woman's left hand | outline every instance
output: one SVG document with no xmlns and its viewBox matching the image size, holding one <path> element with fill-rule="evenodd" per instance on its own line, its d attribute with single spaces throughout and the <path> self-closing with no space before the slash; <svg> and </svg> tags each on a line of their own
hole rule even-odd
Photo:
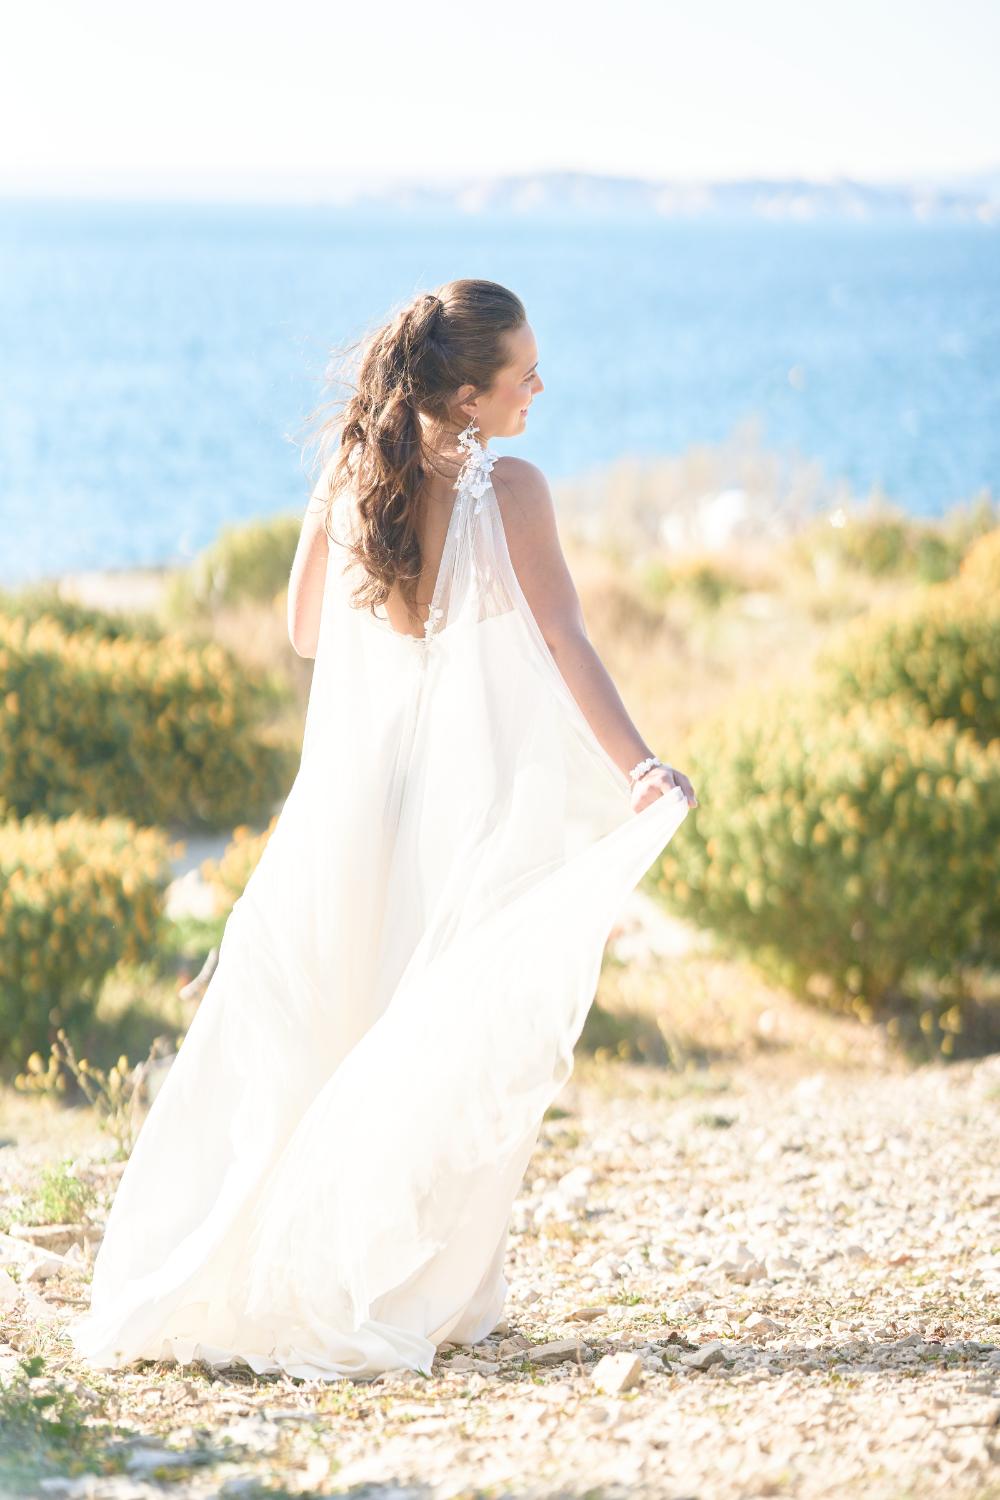
<svg viewBox="0 0 1000 1500">
<path fill-rule="evenodd" d="M 630 790 L 632 810 L 637 813 L 678 785 L 685 794 L 689 806 L 693 807 L 699 805 L 691 783 L 687 776 L 675 768 L 668 766 L 659 766 L 653 768 L 635 782 Z"/>
</svg>

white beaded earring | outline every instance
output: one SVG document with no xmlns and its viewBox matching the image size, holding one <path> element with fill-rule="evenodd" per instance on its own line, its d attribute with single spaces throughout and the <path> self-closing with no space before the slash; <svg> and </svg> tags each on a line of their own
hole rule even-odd
<svg viewBox="0 0 1000 1500">
<path fill-rule="evenodd" d="M 477 447 L 482 446 L 479 436 L 479 429 L 477 417 L 473 415 L 465 429 L 459 435 L 457 439 L 459 449 L 470 453 Z"/>
</svg>

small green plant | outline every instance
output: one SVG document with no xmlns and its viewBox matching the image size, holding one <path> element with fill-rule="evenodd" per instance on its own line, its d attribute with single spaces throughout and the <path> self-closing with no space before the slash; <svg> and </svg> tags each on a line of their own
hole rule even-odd
<svg viewBox="0 0 1000 1500">
<path fill-rule="evenodd" d="M 27 1224 L 66 1224 L 78 1222 L 96 1202 L 96 1192 L 92 1185 L 79 1177 L 72 1157 L 45 1167 L 38 1185 L 17 1216 L 20 1222 Z"/>
<path fill-rule="evenodd" d="M 725 1129 L 731 1127 L 735 1122 L 736 1117 L 711 1111 L 698 1113 L 695 1118 L 695 1123 L 706 1128 L 715 1129 Z"/>
<path fill-rule="evenodd" d="M 122 1459 L 107 1450 L 121 1434 L 96 1414 L 104 1412 L 98 1394 L 93 1393 L 93 1411 L 73 1389 L 47 1371 L 44 1356 L 36 1355 L 20 1359 L 17 1371 L 0 1389 L 0 1479 L 17 1493 L 31 1493 L 38 1478 L 56 1475 L 65 1479 L 85 1473 L 109 1473 L 121 1470 Z"/>
</svg>

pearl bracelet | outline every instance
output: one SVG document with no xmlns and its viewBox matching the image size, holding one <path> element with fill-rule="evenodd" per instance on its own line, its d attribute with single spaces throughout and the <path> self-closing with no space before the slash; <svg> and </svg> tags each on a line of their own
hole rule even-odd
<svg viewBox="0 0 1000 1500">
<path fill-rule="evenodd" d="M 663 767 L 664 763 L 657 756 L 650 756 L 636 764 L 628 773 L 630 783 L 633 784 L 650 770 L 655 767 Z"/>
</svg>

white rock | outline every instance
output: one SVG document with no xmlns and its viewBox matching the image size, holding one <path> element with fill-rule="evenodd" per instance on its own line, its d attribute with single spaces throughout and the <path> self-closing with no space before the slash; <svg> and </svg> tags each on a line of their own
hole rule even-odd
<svg viewBox="0 0 1000 1500">
<path fill-rule="evenodd" d="M 191 1454 L 150 1445 L 137 1447 L 129 1454 L 125 1462 L 126 1471 L 130 1474 L 151 1474 L 155 1469 L 186 1466 L 191 1463 Z"/>
<path fill-rule="evenodd" d="M 488 1361 L 459 1353 L 443 1364 L 443 1368 L 447 1371 L 470 1372 L 477 1372 L 481 1374 L 495 1373 L 497 1369 L 496 1361 Z"/>
<path fill-rule="evenodd" d="M 682 1355 L 680 1362 L 687 1367 L 698 1370 L 703 1370 L 722 1362 L 729 1362 L 725 1349 L 727 1345 L 721 1340 L 713 1340 L 703 1345 L 698 1349 L 689 1353 Z"/>
<path fill-rule="evenodd" d="M 745 1285 L 757 1280 L 765 1278 L 767 1273 L 764 1263 L 755 1260 L 743 1261 L 724 1260 L 716 1263 L 711 1269 L 723 1272 L 729 1280 Z"/>
<path fill-rule="evenodd" d="M 781 1332 L 781 1325 L 770 1317 L 755 1311 L 745 1321 L 743 1326 L 746 1331 L 755 1335 L 765 1335 Z"/>
<path fill-rule="evenodd" d="M 643 1366 L 641 1358 L 635 1354 L 624 1352 L 616 1354 L 603 1356 L 593 1369 L 591 1378 L 595 1387 L 606 1394 L 615 1394 L 630 1389 L 641 1381 Z"/>
<path fill-rule="evenodd" d="M 40 1321 L 51 1321 L 59 1319 L 60 1315 L 59 1310 L 43 1299 L 34 1289 L 31 1284 L 23 1284 L 19 1287 L 21 1302 L 24 1310 L 30 1317 Z"/>
<path fill-rule="evenodd" d="M 26 1282 L 44 1280 L 66 1268 L 73 1265 L 73 1262 L 67 1262 L 63 1256 L 46 1252 L 42 1252 L 29 1262 L 25 1267 L 22 1273 L 22 1285 Z"/>
<path fill-rule="evenodd" d="M 608 1313 L 608 1306 L 588 1306 L 575 1309 L 566 1315 L 566 1320 L 591 1321 Z"/>
<path fill-rule="evenodd" d="M 216 897 L 213 888 L 202 878 L 199 870 L 195 868 L 176 878 L 167 887 L 165 895 L 165 912 L 172 921 L 189 915 L 197 919 L 210 919 L 216 915 Z"/>
<path fill-rule="evenodd" d="M 88 1232 L 88 1226 L 81 1223 L 36 1225 L 13 1224 L 9 1231 L 10 1237 L 24 1241 L 41 1249 L 58 1254 L 65 1254 L 72 1248 L 80 1248 Z"/>
<path fill-rule="evenodd" d="M 575 1205 L 583 1205 L 587 1199 L 589 1186 L 594 1178 L 593 1169 L 586 1165 L 581 1164 L 562 1175 L 557 1182 L 555 1191 L 561 1198 Z"/>
<path fill-rule="evenodd" d="M 32 1261 L 38 1253 L 35 1247 L 26 1241 L 0 1231 L 0 1266 L 14 1264 L 23 1265 Z"/>
<path fill-rule="evenodd" d="M 510 1358 L 523 1353 L 523 1351 L 531 1347 L 531 1341 L 523 1335 L 517 1333 L 501 1340 L 497 1348 L 497 1356 L 502 1359 Z"/>
<path fill-rule="evenodd" d="M 765 1259 L 765 1266 L 767 1277 L 773 1278 L 788 1274 L 797 1272 L 801 1270 L 801 1263 L 796 1257 L 779 1255 L 768 1255 Z"/>
<path fill-rule="evenodd" d="M 584 1347 L 578 1338 L 552 1342 L 532 1347 L 525 1354 L 530 1363 L 543 1365 L 559 1363 L 568 1357 L 583 1356 Z"/>
</svg>

